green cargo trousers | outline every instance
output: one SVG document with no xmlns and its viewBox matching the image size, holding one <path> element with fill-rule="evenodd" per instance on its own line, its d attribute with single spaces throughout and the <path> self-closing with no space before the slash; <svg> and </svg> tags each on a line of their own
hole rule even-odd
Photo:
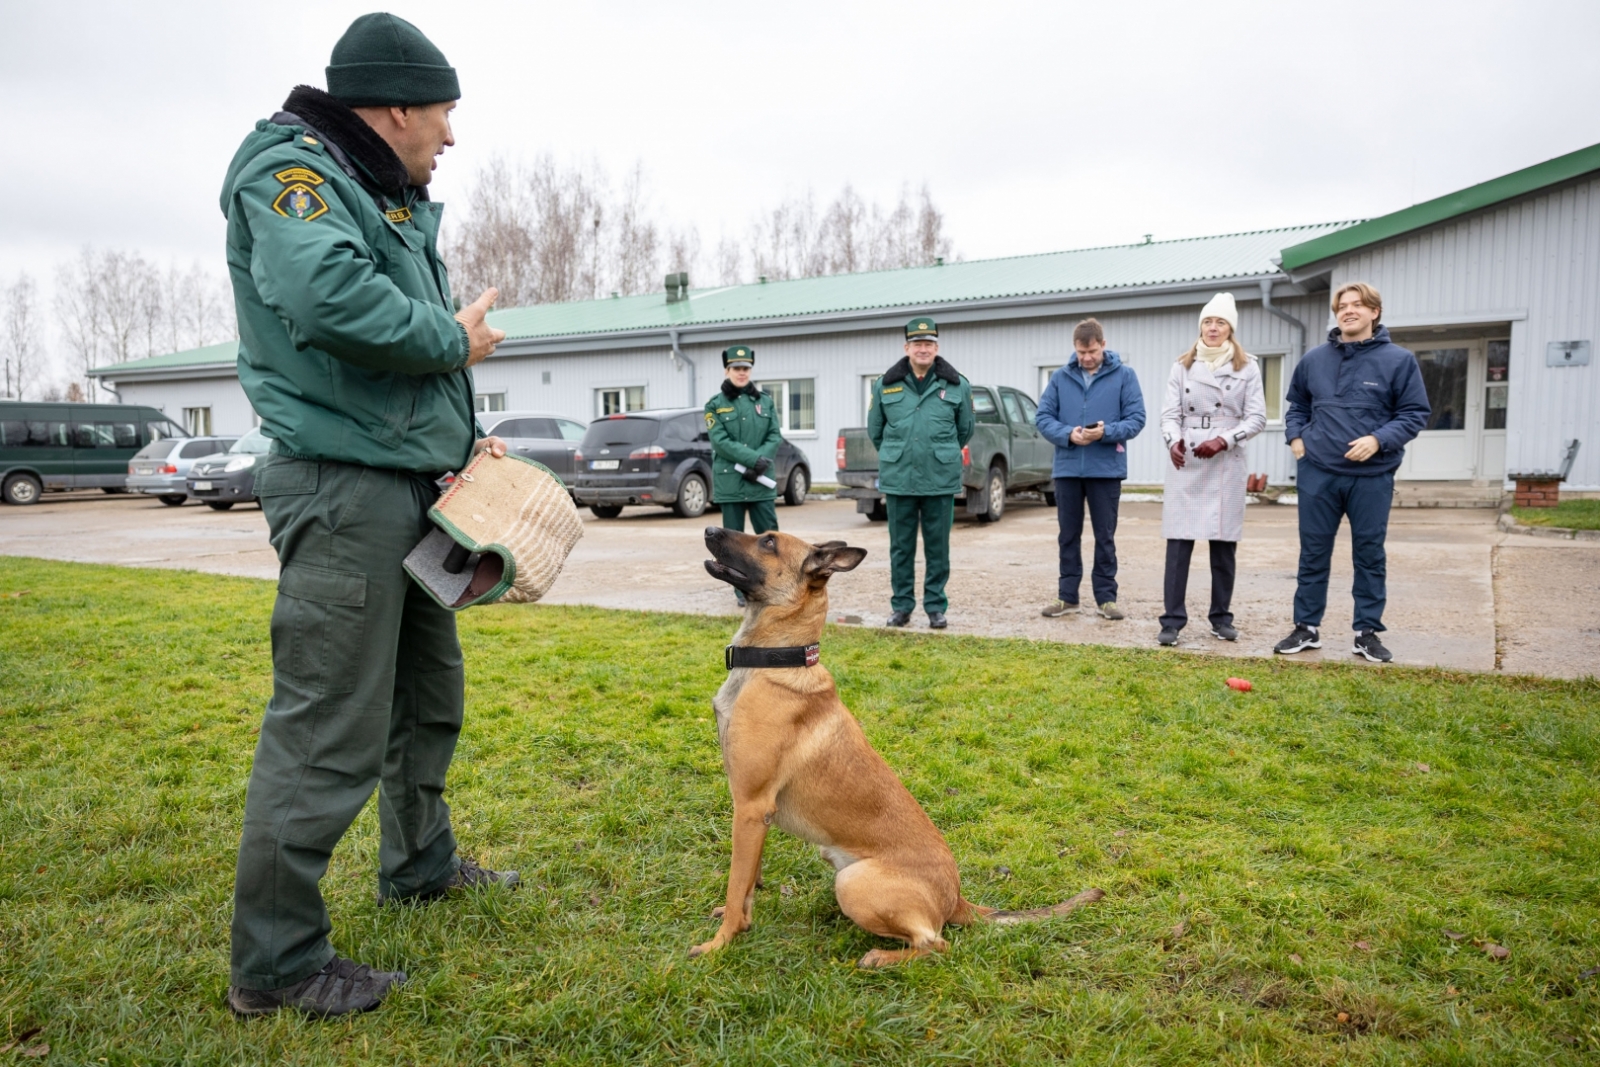
<svg viewBox="0 0 1600 1067">
<path fill-rule="evenodd" d="M 954 518 L 954 495 L 916 496 L 886 494 L 886 507 L 890 540 L 890 561 L 892 594 L 891 609 L 910 613 L 916 607 L 915 586 L 915 558 L 919 525 L 922 534 L 925 565 L 922 606 L 927 613 L 946 612 L 948 602 L 944 591 L 950 574 L 949 537 Z"/>
<path fill-rule="evenodd" d="M 779 529 L 774 500 L 750 502 L 730 502 L 720 504 L 724 528 L 740 531 L 744 530 L 747 514 L 749 519 L 752 533 L 759 534 Z"/>
<path fill-rule="evenodd" d="M 463 718 L 464 674 L 454 615 L 434 602 L 403 570 L 400 562 L 430 529 L 426 511 L 439 496 L 432 479 L 416 474 L 273 455 L 265 457 L 255 482 L 282 570 L 272 619 L 273 693 L 264 717 L 249 781 L 237 868 L 232 933 L 232 985 L 274 990 L 318 972 L 333 956 L 330 919 L 318 887 L 335 846 L 378 786 L 381 833 L 379 891 L 383 897 L 401 897 L 437 888 L 460 866 L 443 792 Z"/>
</svg>

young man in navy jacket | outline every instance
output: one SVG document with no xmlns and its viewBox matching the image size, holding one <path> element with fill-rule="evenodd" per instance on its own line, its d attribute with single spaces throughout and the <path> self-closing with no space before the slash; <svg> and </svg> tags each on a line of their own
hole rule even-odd
<svg viewBox="0 0 1600 1067">
<path fill-rule="evenodd" d="M 1389 331 L 1381 325 L 1381 296 L 1370 285 L 1353 281 L 1334 292 L 1332 306 L 1337 324 L 1326 343 L 1306 353 L 1295 369 L 1287 395 L 1286 438 L 1297 460 L 1298 517 L 1301 551 L 1294 607 L 1295 630 L 1274 648 L 1284 654 L 1321 647 L 1319 628 L 1325 611 L 1332 550 L 1341 518 L 1349 517 L 1354 571 L 1354 653 L 1374 662 L 1389 662 L 1393 656 L 1378 640 L 1386 598 L 1386 534 L 1395 474 L 1403 459 L 1405 446 L 1425 427 L 1432 412 L 1419 366 L 1412 352 L 1390 342 Z"/>
<path fill-rule="evenodd" d="M 1077 324 L 1073 336 L 1075 356 L 1053 374 L 1039 402 L 1035 426 L 1055 447 L 1053 478 L 1058 511 L 1059 597 L 1041 612 L 1050 618 L 1079 611 L 1079 590 L 1083 572 L 1081 544 L 1086 501 L 1096 542 L 1091 587 L 1100 614 L 1111 621 L 1125 618 L 1117 603 L 1115 536 L 1121 484 L 1127 476 L 1126 442 L 1138 435 L 1147 420 L 1143 398 L 1134 370 L 1123 363 L 1117 353 L 1106 348 L 1102 325 L 1092 317 Z"/>
</svg>

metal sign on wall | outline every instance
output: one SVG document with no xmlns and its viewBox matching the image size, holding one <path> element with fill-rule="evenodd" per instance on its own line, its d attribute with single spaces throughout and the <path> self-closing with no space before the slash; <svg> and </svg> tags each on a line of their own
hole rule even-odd
<svg viewBox="0 0 1600 1067">
<path fill-rule="evenodd" d="M 1582 366 L 1590 364 L 1591 350 L 1591 343 L 1588 339 L 1577 341 L 1552 341 L 1547 343 L 1546 354 L 1547 366 Z"/>
</svg>

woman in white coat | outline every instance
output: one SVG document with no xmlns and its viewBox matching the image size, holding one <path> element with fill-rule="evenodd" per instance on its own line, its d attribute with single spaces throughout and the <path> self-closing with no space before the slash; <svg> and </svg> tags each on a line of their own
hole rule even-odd
<svg viewBox="0 0 1600 1067">
<path fill-rule="evenodd" d="M 1238 314 L 1232 293 L 1217 293 L 1200 313 L 1200 338 L 1174 365 L 1169 376 L 1161 425 L 1172 463 L 1164 478 L 1163 535 L 1167 540 L 1164 603 L 1159 644 L 1175 646 L 1187 621 L 1186 590 L 1194 542 L 1203 539 L 1209 542 L 1212 583 L 1209 619 L 1214 637 L 1230 641 L 1238 639 L 1230 606 L 1236 571 L 1236 546 L 1242 537 L 1247 477 L 1245 442 L 1263 430 L 1267 416 L 1259 363 L 1236 342 Z"/>
</svg>

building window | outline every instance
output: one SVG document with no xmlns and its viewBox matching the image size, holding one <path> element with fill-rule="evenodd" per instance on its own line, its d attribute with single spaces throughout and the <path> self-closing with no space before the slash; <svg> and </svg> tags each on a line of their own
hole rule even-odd
<svg viewBox="0 0 1600 1067">
<path fill-rule="evenodd" d="M 1496 339 L 1487 341 L 1486 378 L 1483 430 L 1502 430 L 1506 428 L 1507 420 L 1509 360 L 1509 339 Z"/>
<path fill-rule="evenodd" d="M 771 394 L 776 409 L 779 413 L 782 432 L 815 432 L 815 392 L 814 379 L 792 379 L 786 380 L 756 382 L 757 386 Z"/>
<path fill-rule="evenodd" d="M 212 433 L 211 407 L 185 407 L 183 411 L 183 419 L 186 432 L 191 436 L 206 436 Z"/>
<path fill-rule="evenodd" d="M 475 411 L 479 413 L 506 411 L 506 394 L 503 392 L 475 394 L 474 400 Z"/>
<path fill-rule="evenodd" d="M 545 385 L 551 384 L 552 380 L 552 376 L 549 370 L 542 371 L 541 379 L 541 383 Z"/>
<path fill-rule="evenodd" d="M 1257 355 L 1262 381 L 1268 423 L 1275 423 L 1282 421 L 1283 385 L 1283 366 L 1285 357 L 1281 354 Z"/>
<path fill-rule="evenodd" d="M 596 390 L 598 414 L 602 417 L 645 409 L 645 386 L 631 386 Z"/>
<path fill-rule="evenodd" d="M 1042 397 L 1043 393 L 1048 386 L 1051 377 L 1056 370 L 1060 369 L 1060 365 L 1053 366 L 1043 366 L 1039 368 L 1038 394 Z"/>
</svg>

